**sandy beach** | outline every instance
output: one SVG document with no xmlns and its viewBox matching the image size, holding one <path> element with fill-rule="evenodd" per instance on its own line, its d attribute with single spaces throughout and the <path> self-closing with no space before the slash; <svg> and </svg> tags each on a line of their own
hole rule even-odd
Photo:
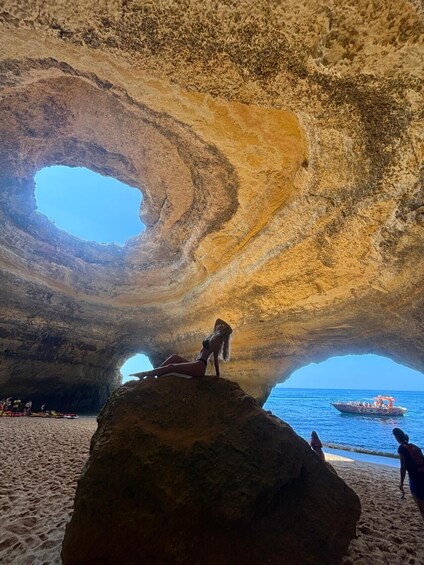
<svg viewBox="0 0 424 565">
<path fill-rule="evenodd" d="M 88 456 L 90 439 L 97 426 L 95 418 L 81 418 L 77 420 L 62 420 L 26 418 L 0 418 L 0 440 L 2 448 L 2 462 L 0 472 L 0 563 L 23 565 L 51 565 L 60 563 L 60 552 L 66 524 L 70 519 L 77 478 Z M 358 462 L 348 457 L 331 455 L 327 457 L 340 475 L 360 496 L 362 507 L 362 514 L 358 527 L 358 538 L 352 541 L 343 564 L 386 565 L 424 564 L 424 524 L 409 493 L 403 501 L 398 490 L 398 470 L 385 466 Z"/>
</svg>

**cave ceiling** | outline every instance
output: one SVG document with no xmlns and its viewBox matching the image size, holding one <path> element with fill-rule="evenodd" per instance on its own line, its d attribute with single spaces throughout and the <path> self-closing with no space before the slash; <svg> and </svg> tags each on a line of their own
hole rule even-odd
<svg viewBox="0 0 424 565">
<path fill-rule="evenodd" d="M 219 315 L 235 327 L 232 359 L 223 373 L 258 398 L 305 363 L 344 353 L 379 353 L 424 371 L 424 208 L 423 135 L 424 17 L 420 2 L 400 0 L 335 2 L 303 1 L 269 2 L 130 1 L 58 3 L 54 1 L 17 3 L 5 0 L 0 17 L 0 341 L 0 394 L 48 394 L 75 407 L 98 407 L 120 380 L 119 367 L 133 353 L 144 352 L 155 362 L 173 351 L 192 356 Z M 144 195 L 139 215 L 147 230 L 122 247 L 83 241 L 63 232 L 35 209 L 34 174 L 43 167 L 58 164 L 87 167 L 138 188 Z"/>
</svg>

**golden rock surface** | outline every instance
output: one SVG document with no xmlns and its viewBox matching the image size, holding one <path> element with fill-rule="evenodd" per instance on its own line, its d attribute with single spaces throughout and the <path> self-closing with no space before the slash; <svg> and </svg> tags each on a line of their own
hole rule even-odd
<svg viewBox="0 0 424 565">
<path fill-rule="evenodd" d="M 4 0 L 0 16 L 0 336 L 0 393 L 31 395 L 74 408 L 98 408 L 120 380 L 119 366 L 134 353 L 145 352 L 155 364 L 171 351 L 193 356 L 218 315 L 234 326 L 233 357 L 223 372 L 257 398 L 264 399 L 272 387 L 305 363 L 344 353 L 378 353 L 424 371 L 424 233 L 423 138 L 424 16 L 418 0 L 333 2 L 305 1 L 183 1 L 44 2 Z M 33 175 L 43 167 L 56 164 L 86 167 L 139 188 L 144 198 L 140 215 L 148 229 L 122 247 L 84 242 L 61 231 L 36 210 Z"/>
</svg>

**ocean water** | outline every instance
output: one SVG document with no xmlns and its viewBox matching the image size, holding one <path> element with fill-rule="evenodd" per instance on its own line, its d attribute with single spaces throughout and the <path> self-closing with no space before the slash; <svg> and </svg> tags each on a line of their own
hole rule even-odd
<svg viewBox="0 0 424 565">
<path fill-rule="evenodd" d="M 410 441 L 418 445 L 424 450 L 424 392 L 367 390 L 313 389 L 292 389 L 277 385 L 273 390 L 264 407 L 287 423 L 303 438 L 309 442 L 312 429 L 317 432 L 324 446 L 339 449 L 386 456 L 396 456 L 398 445 L 392 434 L 392 428 L 398 427 L 404 430 L 410 437 Z M 344 415 L 337 411 L 330 403 L 336 401 L 358 400 L 371 402 L 377 394 L 392 395 L 396 400 L 395 404 L 409 409 L 405 416 L 397 417 L 382 417 L 351 415 Z"/>
</svg>

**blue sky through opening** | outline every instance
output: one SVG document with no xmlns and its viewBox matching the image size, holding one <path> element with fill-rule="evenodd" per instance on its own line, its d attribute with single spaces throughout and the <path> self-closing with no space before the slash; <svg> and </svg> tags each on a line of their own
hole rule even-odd
<svg viewBox="0 0 424 565">
<path fill-rule="evenodd" d="M 289 388 L 316 388 L 382 390 L 382 394 L 386 390 L 424 391 L 424 375 L 419 372 L 399 364 L 386 357 L 371 354 L 367 355 L 350 355 L 333 357 L 323 362 L 310 364 L 295 371 L 289 379 L 278 386 Z"/>
<path fill-rule="evenodd" d="M 141 192 L 137 189 L 124 184 L 111 177 L 105 177 L 85 168 L 80 167 L 52 166 L 40 170 L 35 176 L 36 188 L 35 192 L 38 211 L 46 215 L 59 228 L 81 239 L 103 243 L 115 243 L 121 245 L 144 229 L 139 217 L 139 212 L 142 196 Z"/>
<path fill-rule="evenodd" d="M 121 372 L 123 376 L 122 383 L 124 383 L 130 380 L 139 380 L 135 377 L 129 377 L 130 373 L 139 372 L 146 370 L 152 369 L 153 367 L 149 359 L 146 355 L 142 354 L 137 354 L 129 359 L 123 364 L 121 368 Z"/>
</svg>

